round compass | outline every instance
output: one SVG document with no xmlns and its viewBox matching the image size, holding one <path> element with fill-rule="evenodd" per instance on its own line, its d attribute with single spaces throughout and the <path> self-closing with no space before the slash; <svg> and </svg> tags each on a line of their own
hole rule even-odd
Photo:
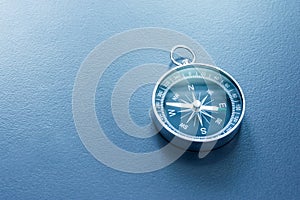
<svg viewBox="0 0 300 200">
<path fill-rule="evenodd" d="M 176 141 L 172 138 L 177 137 L 176 144 L 178 147 L 183 142 L 190 142 L 189 150 L 199 151 L 204 143 L 213 145 L 211 149 L 219 147 L 226 143 L 237 133 L 244 115 L 245 107 L 245 102 L 243 93 L 238 83 L 225 71 L 215 66 L 193 62 L 189 63 L 185 61 L 184 63 L 170 70 L 162 76 L 155 86 L 152 99 L 152 103 L 155 119 L 155 126 L 160 129 L 160 133 L 169 141 Z M 172 60 L 177 64 L 178 64 L 173 58 Z"/>
</svg>

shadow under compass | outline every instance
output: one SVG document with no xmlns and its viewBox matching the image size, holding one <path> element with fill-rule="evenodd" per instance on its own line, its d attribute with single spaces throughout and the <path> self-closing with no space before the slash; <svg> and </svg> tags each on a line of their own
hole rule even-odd
<svg viewBox="0 0 300 200">
<path fill-rule="evenodd" d="M 217 148 L 210 151 L 206 157 L 200 159 L 198 156 L 199 154 L 199 152 L 188 151 L 184 153 L 182 157 L 177 161 L 179 162 L 185 162 L 191 165 L 200 165 L 204 164 L 204 165 L 213 163 L 220 162 L 227 157 L 231 155 L 238 143 L 240 138 L 240 133 L 237 133 L 229 142 Z"/>
<path fill-rule="evenodd" d="M 239 142 L 242 133 L 240 133 L 244 131 L 242 127 L 239 131 L 230 141 L 219 147 L 210 151 L 204 158 L 199 158 L 199 152 L 197 151 L 192 151 L 188 150 L 183 153 L 183 154 L 176 162 L 180 164 L 189 165 L 195 167 L 195 166 L 208 165 L 215 163 L 222 162 L 222 160 L 226 159 L 227 157 L 232 156 L 231 154 L 235 149 Z M 160 140 L 164 140 L 167 143 L 169 143 L 167 139 L 160 133 L 160 137 L 157 137 L 159 143 L 161 144 Z M 174 148 L 181 149 L 181 148 L 171 143 L 174 147 Z M 173 153 L 169 151 L 170 155 Z"/>
</svg>

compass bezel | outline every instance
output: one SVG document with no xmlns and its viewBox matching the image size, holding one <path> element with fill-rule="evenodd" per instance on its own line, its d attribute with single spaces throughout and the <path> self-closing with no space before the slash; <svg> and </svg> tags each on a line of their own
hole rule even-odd
<svg viewBox="0 0 300 200">
<path fill-rule="evenodd" d="M 212 142 L 220 140 L 232 134 L 235 135 L 240 126 L 244 116 L 245 112 L 245 104 L 246 106 L 244 94 L 238 82 L 228 73 L 222 69 L 218 67 L 212 65 L 201 63 L 188 63 L 186 64 L 180 65 L 171 69 L 164 74 L 160 78 L 157 82 L 154 88 L 152 96 L 152 107 L 154 115 L 159 124 L 156 128 L 165 129 L 165 130 L 160 132 L 164 132 L 166 131 L 175 136 L 186 141 L 201 143 L 206 142 Z M 239 119 L 235 124 L 229 131 L 225 132 L 224 132 L 232 117 L 231 117 L 229 122 L 219 131 L 214 134 L 209 138 L 205 138 L 207 137 L 203 136 L 200 138 L 196 136 L 192 136 L 185 133 L 180 133 L 176 132 L 169 127 L 160 117 L 155 104 L 156 100 L 156 94 L 158 89 L 161 84 L 165 79 L 176 71 L 180 71 L 180 68 L 184 68 L 189 67 L 189 66 L 199 68 L 204 68 L 209 69 L 213 71 L 222 73 L 231 83 L 233 83 L 240 95 L 242 104 L 241 113 Z"/>
</svg>

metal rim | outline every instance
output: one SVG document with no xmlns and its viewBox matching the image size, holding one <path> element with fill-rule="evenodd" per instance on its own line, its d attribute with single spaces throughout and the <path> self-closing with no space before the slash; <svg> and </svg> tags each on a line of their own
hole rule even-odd
<svg viewBox="0 0 300 200">
<path fill-rule="evenodd" d="M 218 67 L 212 65 L 201 63 L 187 63 L 187 64 L 176 66 L 178 67 L 173 68 L 165 73 L 157 82 L 154 88 L 152 95 L 152 108 L 156 118 L 162 126 L 164 128 L 169 132 L 175 136 L 188 141 L 195 142 L 210 142 L 219 140 L 226 137 L 235 131 L 240 125 L 244 117 L 245 111 L 245 106 L 246 104 L 244 94 L 238 82 L 228 73 L 222 69 Z M 241 99 L 243 104 L 242 108 L 242 112 L 240 117 L 238 121 L 232 129 L 226 133 L 222 135 L 217 136 L 213 138 L 205 139 L 186 137 L 183 135 L 175 132 L 167 126 L 166 125 L 160 118 L 156 110 L 155 103 L 155 93 L 163 79 L 165 79 L 168 75 L 182 67 L 189 66 L 187 65 L 192 65 L 205 66 L 214 69 L 214 70 L 218 70 L 226 75 L 236 86 L 241 95 Z M 222 132 L 223 128 L 222 130 L 219 132 Z"/>
</svg>

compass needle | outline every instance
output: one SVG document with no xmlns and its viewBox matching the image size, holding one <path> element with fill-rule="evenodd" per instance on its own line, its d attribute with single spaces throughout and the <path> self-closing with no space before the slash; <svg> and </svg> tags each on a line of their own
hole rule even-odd
<svg viewBox="0 0 300 200">
<path fill-rule="evenodd" d="M 192 104 L 188 104 L 175 102 L 166 102 L 166 105 L 169 106 L 181 108 L 192 108 Z"/>
<path fill-rule="evenodd" d="M 202 105 L 201 110 L 208 111 L 221 111 L 223 110 L 216 106 L 203 106 Z"/>
<path fill-rule="evenodd" d="M 190 109 L 186 109 L 178 111 L 179 113 L 184 112 L 190 112 L 192 110 Z"/>
</svg>

